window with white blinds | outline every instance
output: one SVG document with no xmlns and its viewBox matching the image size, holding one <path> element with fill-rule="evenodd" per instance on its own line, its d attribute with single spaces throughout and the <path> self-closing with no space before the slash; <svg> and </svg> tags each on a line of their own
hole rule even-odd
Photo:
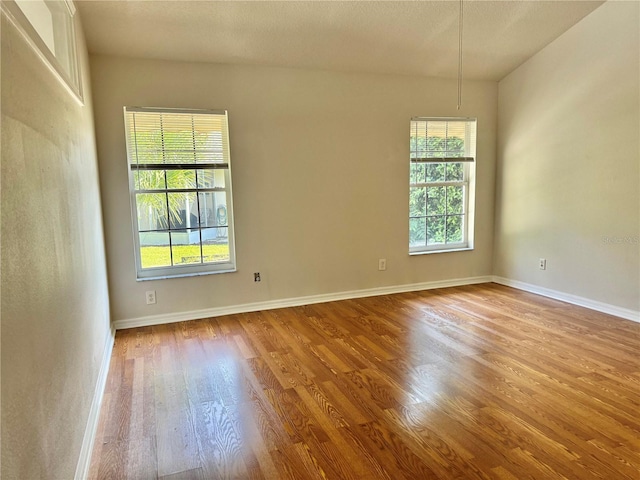
<svg viewBox="0 0 640 480">
<path fill-rule="evenodd" d="M 129 171 L 129 179 L 136 259 L 137 279 L 145 279 L 235 271 L 235 262 L 229 140 L 227 111 L 186 110 L 124 107 Z"/>
<path fill-rule="evenodd" d="M 410 181 L 409 204 L 409 253 L 421 253 L 468 249 L 473 247 L 473 218 L 475 183 L 476 120 L 464 118 L 425 118 L 417 117 L 410 120 Z"/>
</svg>

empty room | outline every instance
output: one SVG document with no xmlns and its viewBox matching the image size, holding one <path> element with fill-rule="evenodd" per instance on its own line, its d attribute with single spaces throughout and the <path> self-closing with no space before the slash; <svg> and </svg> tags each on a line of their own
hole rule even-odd
<svg viewBox="0 0 640 480">
<path fill-rule="evenodd" d="M 411 1 L 1 0 L 1 477 L 8 480 L 65 479 L 640 479 L 640 2 L 635 0 Z"/>
</svg>

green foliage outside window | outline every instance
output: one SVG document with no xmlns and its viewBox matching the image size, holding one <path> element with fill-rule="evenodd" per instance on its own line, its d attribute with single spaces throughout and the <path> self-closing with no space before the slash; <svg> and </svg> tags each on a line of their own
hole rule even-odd
<svg viewBox="0 0 640 480">
<path fill-rule="evenodd" d="M 411 163 L 410 168 L 410 246 L 426 246 L 436 244 L 459 243 L 463 241 L 464 216 L 464 187 L 460 185 L 428 185 L 433 183 L 464 182 L 465 163 L 448 162 L 433 163 Z M 429 158 L 464 157 L 464 142 L 461 138 L 419 137 L 411 136 L 411 159 Z"/>
</svg>

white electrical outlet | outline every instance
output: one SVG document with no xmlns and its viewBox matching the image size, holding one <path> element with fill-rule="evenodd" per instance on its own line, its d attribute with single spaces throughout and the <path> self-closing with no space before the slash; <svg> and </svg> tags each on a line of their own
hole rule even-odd
<svg viewBox="0 0 640 480">
<path fill-rule="evenodd" d="M 385 271 L 386 269 L 386 259 L 379 259 L 379 262 L 378 267 L 379 271 Z"/>
<path fill-rule="evenodd" d="M 542 270 L 546 270 L 547 263 L 546 259 L 542 258 L 540 258 L 539 261 L 539 269 Z"/>
<path fill-rule="evenodd" d="M 156 304 L 156 291 L 154 290 L 150 290 L 152 291 L 146 291 L 146 303 L 147 305 Z"/>
</svg>

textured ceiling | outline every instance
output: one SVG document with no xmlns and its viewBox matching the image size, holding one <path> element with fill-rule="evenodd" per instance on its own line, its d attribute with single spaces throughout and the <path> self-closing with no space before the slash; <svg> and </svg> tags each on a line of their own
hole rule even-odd
<svg viewBox="0 0 640 480">
<path fill-rule="evenodd" d="M 135 1 L 127 0 L 109 1 L 75 0 L 82 19 L 90 53 L 158 59 L 261 65 L 379 73 L 409 74 L 453 78 L 457 75 L 459 1 L 217 1 L 157 0 Z M 602 1 L 557 0 L 551 1 L 498 1 L 464 0 L 464 78 L 469 79 L 501 79 L 600 5 Z"/>
</svg>

